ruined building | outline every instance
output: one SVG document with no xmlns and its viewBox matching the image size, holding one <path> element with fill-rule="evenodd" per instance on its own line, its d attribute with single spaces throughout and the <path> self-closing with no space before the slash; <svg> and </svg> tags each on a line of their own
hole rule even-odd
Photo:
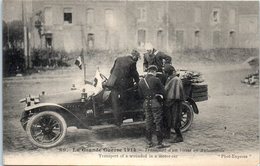
<svg viewBox="0 0 260 166">
<path fill-rule="evenodd" d="M 123 49 L 137 47 L 143 47 L 145 42 L 150 42 L 157 48 L 168 51 L 182 50 L 188 48 L 199 48 L 203 49 L 218 48 L 254 48 L 259 46 L 259 14 L 258 1 L 245 2 L 241 1 L 226 2 L 222 1 L 215 2 L 205 1 L 144 1 L 94 0 L 90 1 L 82 0 L 39 0 L 37 1 L 32 1 L 32 8 L 30 20 L 31 26 L 30 39 L 32 47 L 47 47 L 69 51 L 80 50 L 81 48 L 96 49 Z"/>
</svg>

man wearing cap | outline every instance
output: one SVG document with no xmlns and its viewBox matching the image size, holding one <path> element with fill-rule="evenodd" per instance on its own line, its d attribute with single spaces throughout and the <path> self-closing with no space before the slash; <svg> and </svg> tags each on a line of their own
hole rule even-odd
<svg viewBox="0 0 260 166">
<path fill-rule="evenodd" d="M 172 59 L 171 57 L 160 51 L 155 49 L 150 42 L 145 45 L 145 48 L 147 52 L 148 53 L 144 54 L 144 61 L 143 63 L 144 71 L 146 71 L 148 66 L 152 65 L 156 65 L 158 69 L 158 72 L 162 72 L 163 71 L 163 67 L 164 63 L 166 64 L 170 64 Z"/>
<path fill-rule="evenodd" d="M 146 71 L 148 66 L 153 65 L 157 66 L 159 74 L 160 73 L 162 73 L 156 76 L 162 81 L 162 82 L 164 85 L 166 80 L 164 75 L 163 74 L 163 68 L 164 64 L 171 64 L 171 62 L 172 58 L 164 53 L 154 48 L 153 47 L 151 43 L 146 43 L 145 48 L 147 52 L 147 53 L 144 54 L 144 58 L 143 67 L 144 71 Z"/>
<path fill-rule="evenodd" d="M 167 77 L 165 88 L 165 93 L 166 98 L 165 103 L 165 110 L 164 115 L 166 119 L 166 137 L 170 137 L 170 131 L 172 126 L 175 129 L 176 137 L 172 140 L 169 142 L 174 143 L 183 142 L 183 139 L 180 128 L 181 127 L 182 111 L 182 103 L 184 100 L 185 96 L 183 88 L 182 80 L 176 75 L 176 71 L 173 66 L 169 65 L 171 64 L 166 64 L 164 70 Z"/>
<path fill-rule="evenodd" d="M 164 89 L 163 85 L 160 80 L 156 77 L 156 71 L 158 70 L 157 66 L 153 65 L 152 65 L 147 68 L 148 74 L 144 77 L 146 78 L 141 79 L 139 83 L 139 88 L 138 88 L 140 96 L 140 97 L 144 99 L 143 108 L 145 112 L 146 118 L 146 138 L 148 142 L 148 147 L 152 147 L 153 146 L 152 137 L 152 131 L 153 123 L 155 123 L 156 128 L 157 142 L 158 140 L 157 148 L 161 148 L 165 147 L 162 143 L 163 139 L 162 128 L 162 102 L 164 94 Z"/>
<path fill-rule="evenodd" d="M 108 80 L 104 86 L 109 88 L 111 91 L 112 107 L 114 116 L 116 120 L 115 124 L 119 126 L 120 126 L 122 122 L 122 118 L 120 114 L 120 109 L 121 111 L 122 106 L 124 106 L 127 100 L 127 94 L 126 90 L 134 86 L 134 83 L 138 83 L 139 81 L 139 75 L 137 71 L 136 64 L 136 63 L 140 57 L 140 53 L 136 50 L 132 50 L 131 55 L 129 55 L 122 57 L 118 57 L 115 61 L 110 73 L 111 74 Z M 119 102 L 119 98 L 122 103 L 120 105 Z"/>
</svg>

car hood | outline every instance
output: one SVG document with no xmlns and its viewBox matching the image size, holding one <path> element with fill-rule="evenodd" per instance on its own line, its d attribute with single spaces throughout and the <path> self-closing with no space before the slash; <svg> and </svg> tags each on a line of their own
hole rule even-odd
<svg viewBox="0 0 260 166">
<path fill-rule="evenodd" d="M 92 96 L 97 94 L 101 92 L 102 90 L 102 88 L 94 87 L 93 85 L 89 85 L 87 84 L 85 85 L 80 87 L 75 90 L 71 90 L 69 91 L 52 94 L 41 95 L 40 98 L 40 103 L 53 103 L 60 104 L 67 103 L 80 102 L 81 100 L 81 96 L 82 90 L 83 88 L 86 94 L 87 92 L 87 96 Z"/>
<path fill-rule="evenodd" d="M 41 95 L 40 98 L 40 102 L 43 103 L 54 103 L 59 104 L 66 103 L 79 102 L 81 99 L 81 91 L 79 90 L 72 90 L 74 91 L 63 92 L 52 94 L 46 95 L 48 94 L 44 95 Z"/>
</svg>

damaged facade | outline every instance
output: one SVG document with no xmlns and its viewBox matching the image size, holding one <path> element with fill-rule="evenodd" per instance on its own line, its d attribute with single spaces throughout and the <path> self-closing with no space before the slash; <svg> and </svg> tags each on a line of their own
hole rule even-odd
<svg viewBox="0 0 260 166">
<path fill-rule="evenodd" d="M 104 49 L 119 50 L 128 48 L 143 47 L 145 42 L 151 42 L 155 47 L 169 52 L 191 48 L 211 49 L 212 48 L 257 48 L 259 45 L 259 13 L 258 1 L 238 2 L 207 2 L 199 1 L 195 2 L 189 1 L 184 2 L 176 1 L 100 1 L 102 0 L 91 1 L 77 0 L 79 1 L 69 0 L 56 1 L 50 0 L 38 1 L 32 1 L 32 24 L 40 20 L 41 24 L 41 39 L 37 28 L 33 25 L 31 30 L 30 41 L 32 47 L 49 47 L 57 49 L 63 49 L 67 51 L 74 51 L 83 48 Z"/>
</svg>

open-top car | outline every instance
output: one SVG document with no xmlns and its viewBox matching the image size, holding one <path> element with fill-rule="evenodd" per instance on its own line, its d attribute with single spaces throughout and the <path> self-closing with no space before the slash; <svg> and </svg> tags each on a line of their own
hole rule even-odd
<svg viewBox="0 0 260 166">
<path fill-rule="evenodd" d="M 94 126 L 101 125 L 113 124 L 115 120 L 112 112 L 111 103 L 110 90 L 102 87 L 102 82 L 107 80 L 105 76 L 98 71 L 97 70 L 93 85 L 92 83 L 86 83 L 82 88 L 72 88 L 66 92 L 55 94 L 46 95 L 44 92 L 38 96 L 29 96 L 19 101 L 21 102 L 25 102 L 26 106 L 23 112 L 20 120 L 23 128 L 26 131 L 30 141 L 36 146 L 44 148 L 49 148 L 57 145 L 62 142 L 66 134 L 67 127 L 74 126 L 83 129 L 90 129 Z M 207 85 L 202 83 L 198 73 L 182 70 L 184 71 L 179 70 L 180 76 L 184 83 L 184 87 L 186 95 L 186 101 L 181 104 L 183 104 L 181 128 L 182 132 L 188 131 L 193 121 L 194 114 L 199 112 L 195 102 L 207 100 L 208 98 L 207 93 Z M 130 97 L 131 96 L 121 113 L 124 120 L 131 119 L 132 123 L 145 121 L 145 115 L 142 106 L 142 101 L 139 97 L 137 88 L 132 88 L 127 90 Z"/>
</svg>

